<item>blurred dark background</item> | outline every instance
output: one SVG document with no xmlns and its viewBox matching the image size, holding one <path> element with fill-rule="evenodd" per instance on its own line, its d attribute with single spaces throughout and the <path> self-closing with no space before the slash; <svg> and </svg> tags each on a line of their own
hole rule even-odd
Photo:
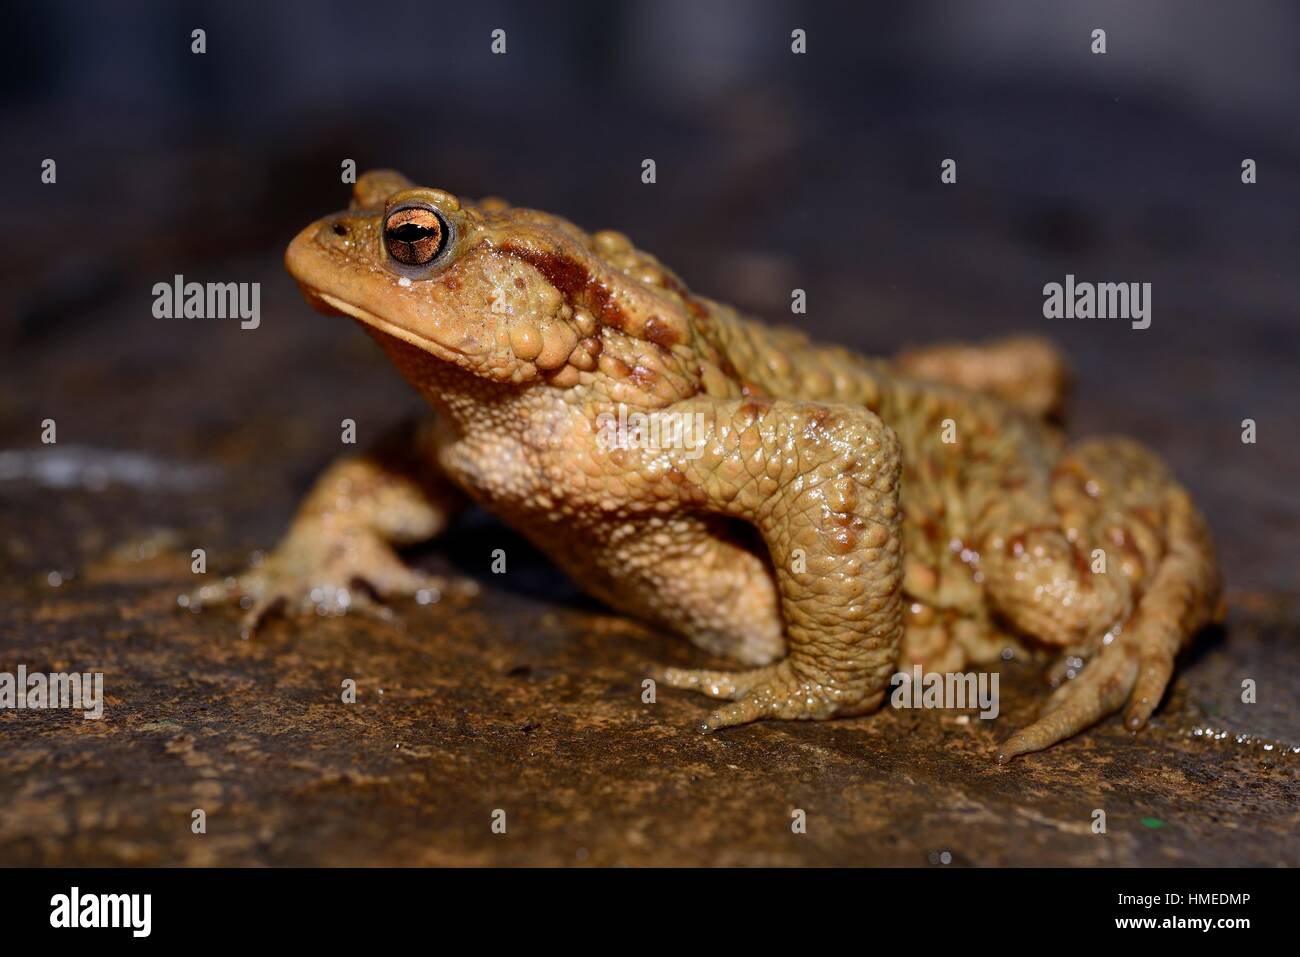
<svg viewBox="0 0 1300 957">
<path fill-rule="evenodd" d="M 58 421 L 60 446 L 138 452 L 162 462 L 216 467 L 219 480 L 201 497 L 164 482 L 120 489 L 133 505 L 86 497 L 84 523 L 48 508 L 33 461 L 11 457 L 0 473 L 0 516 L 10 528 L 7 562 L 23 571 L 43 571 L 51 549 L 75 564 L 141 524 L 223 526 L 239 546 L 270 543 L 311 474 L 337 451 L 337 421 L 352 415 L 371 436 L 417 403 L 366 338 L 344 321 L 310 313 L 279 264 L 282 247 L 299 227 L 347 202 L 339 163 L 399 167 L 418 181 L 470 196 L 492 194 L 566 215 L 588 228 L 617 227 L 665 260 L 696 289 L 774 321 L 789 321 L 790 288 L 808 290 L 810 332 L 871 353 L 947 337 L 976 339 L 1024 329 L 1048 334 L 1067 350 L 1078 376 L 1068 419 L 1078 432 L 1127 431 L 1161 450 L 1202 500 L 1221 539 L 1230 581 L 1240 586 L 1293 587 L 1300 513 L 1297 390 L 1300 223 L 1300 8 L 1291 3 L 1011 2 L 855 5 L 719 2 L 480 4 L 300 2 L 4 4 L 6 51 L 0 62 L 5 255 L 0 263 L 0 449 L 38 451 L 41 419 Z M 1044 320 L 1041 286 L 1070 272 L 1082 279 L 1153 283 L 1153 327 L 1140 333 L 1121 320 Z M 151 286 L 179 272 L 188 279 L 262 282 L 262 328 L 245 333 L 235 321 L 153 319 Z M 1259 444 L 1241 445 L 1241 419 L 1258 420 Z M 957 159 L 958 185 L 940 185 L 939 163 Z M 1240 183 L 1241 160 L 1257 160 L 1259 184 Z M 791 29 L 807 30 L 808 54 L 790 53 Z M 41 160 L 57 160 L 57 185 L 40 184 Z M 507 30 L 507 55 L 490 54 L 492 29 Z M 658 184 L 639 182 L 645 157 L 658 162 Z M 1092 29 L 1106 29 L 1108 53 L 1090 52 Z M 190 53 L 192 29 L 207 31 L 207 53 Z"/>
</svg>

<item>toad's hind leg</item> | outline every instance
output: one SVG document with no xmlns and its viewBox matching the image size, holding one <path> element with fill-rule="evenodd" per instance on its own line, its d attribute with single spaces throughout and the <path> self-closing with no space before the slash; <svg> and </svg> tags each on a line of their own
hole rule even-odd
<svg viewBox="0 0 1300 957">
<path fill-rule="evenodd" d="M 895 369 L 912 376 L 955 385 L 996 396 L 1037 416 L 1050 416 L 1060 411 L 1068 384 L 1068 368 L 1062 355 L 1049 341 L 1037 336 L 1022 335 L 986 342 L 974 343 L 954 342 L 904 350 L 893 359 Z"/>
<path fill-rule="evenodd" d="M 1186 491 L 1176 484 L 1153 455 L 1129 440 L 1103 439 L 1081 444 L 1062 460 L 1052 479 L 1052 499 L 1073 557 L 1072 566 L 1052 562 L 1052 534 L 1045 530 L 1023 530 L 1015 543 L 995 556 L 995 596 L 1003 613 L 1049 644 L 1087 636 L 1084 614 L 1092 615 L 1092 639 L 1104 632 L 1101 648 L 1082 676 L 1056 690 L 1037 721 L 1008 739 L 999 750 L 998 761 L 1041 749 L 1081 731 L 1127 705 L 1125 722 L 1134 731 L 1142 726 L 1159 703 L 1171 677 L 1175 654 L 1217 613 L 1220 579 L 1207 527 Z M 1051 613 L 1032 607 L 1046 595 Z M 1098 551 L 1105 562 L 1100 573 L 1093 570 Z M 1040 630 L 1047 621 L 1060 625 L 1056 631 Z"/>
</svg>

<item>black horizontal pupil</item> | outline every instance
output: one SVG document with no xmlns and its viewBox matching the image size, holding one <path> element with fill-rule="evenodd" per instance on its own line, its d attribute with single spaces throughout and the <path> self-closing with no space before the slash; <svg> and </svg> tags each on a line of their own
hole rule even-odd
<svg viewBox="0 0 1300 957">
<path fill-rule="evenodd" d="M 388 230 L 390 237 L 401 242 L 414 243 L 433 235 L 435 231 L 428 227 L 409 222 Z"/>
</svg>

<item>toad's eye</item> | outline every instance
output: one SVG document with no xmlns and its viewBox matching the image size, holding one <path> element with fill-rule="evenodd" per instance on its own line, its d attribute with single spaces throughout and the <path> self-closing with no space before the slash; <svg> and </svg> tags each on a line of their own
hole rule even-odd
<svg viewBox="0 0 1300 957">
<path fill-rule="evenodd" d="M 384 242 L 389 255 L 400 263 L 417 266 L 429 265 L 445 250 L 450 230 L 446 222 L 436 211 L 423 206 L 398 208 L 389 213 L 384 223 Z"/>
</svg>

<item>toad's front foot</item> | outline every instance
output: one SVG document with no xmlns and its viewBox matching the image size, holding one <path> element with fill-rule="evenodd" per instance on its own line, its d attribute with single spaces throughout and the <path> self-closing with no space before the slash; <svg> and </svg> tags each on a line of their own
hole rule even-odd
<svg viewBox="0 0 1300 957">
<path fill-rule="evenodd" d="M 426 593 L 433 600 L 445 593 L 473 594 L 478 586 L 470 580 L 453 581 L 408 567 L 386 541 L 363 527 L 329 531 L 310 525 L 295 526 L 282 543 L 259 565 L 226 582 L 202 586 L 187 597 L 190 608 L 236 601 L 246 610 L 241 622 L 241 637 L 251 637 L 267 617 L 280 610 L 288 616 L 360 614 L 391 621 L 392 610 L 375 600 Z"/>
<path fill-rule="evenodd" d="M 767 718 L 794 720 L 815 720 L 866 713 L 875 710 L 883 696 L 879 693 L 866 697 L 856 691 L 837 689 L 813 680 L 800 678 L 787 660 L 772 665 L 738 672 L 698 669 L 667 668 L 660 671 L 660 680 L 671 687 L 697 691 L 715 698 L 732 699 L 732 703 L 712 712 L 698 727 L 703 733 Z"/>
</svg>

